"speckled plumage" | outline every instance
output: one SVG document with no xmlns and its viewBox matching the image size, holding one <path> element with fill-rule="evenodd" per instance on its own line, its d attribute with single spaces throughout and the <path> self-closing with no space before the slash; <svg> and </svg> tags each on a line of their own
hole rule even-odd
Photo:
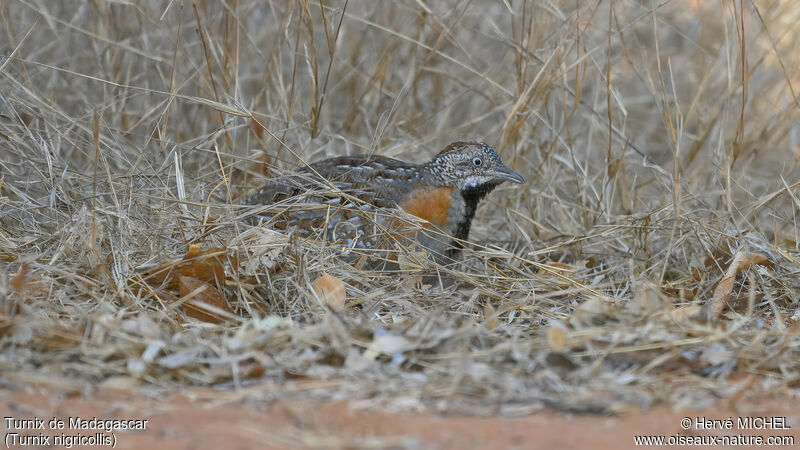
<svg viewBox="0 0 800 450">
<path fill-rule="evenodd" d="M 522 177 L 504 165 L 494 149 L 485 143 L 460 141 L 449 145 L 431 160 L 423 164 L 414 164 L 383 156 L 360 156 L 340 157 L 323 160 L 266 184 L 249 199 L 249 204 L 269 204 L 273 206 L 260 216 L 278 229 L 293 230 L 304 236 L 317 236 L 342 245 L 342 253 L 390 248 L 392 242 L 418 243 L 440 260 L 452 259 L 460 247 L 456 241 L 467 239 L 478 202 L 503 181 L 523 183 Z M 424 220 L 421 224 L 401 220 L 399 209 Z"/>
</svg>

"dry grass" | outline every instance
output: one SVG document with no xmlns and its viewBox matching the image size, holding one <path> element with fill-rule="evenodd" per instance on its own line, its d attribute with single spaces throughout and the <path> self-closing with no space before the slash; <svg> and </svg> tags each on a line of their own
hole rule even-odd
<svg viewBox="0 0 800 450">
<path fill-rule="evenodd" d="M 700 406 L 716 399 L 798 395 L 800 384 L 798 202 L 800 175 L 798 3 L 793 1 L 550 1 L 395 2 L 331 1 L 39 2 L 1 2 L 0 127 L 0 384 L 9 389 L 29 385 L 82 391 L 101 385 L 175 389 L 192 384 L 246 390 L 250 399 L 298 395 L 359 398 L 401 409 L 520 414 L 548 405 L 570 410 L 606 412 L 661 403 Z M 464 262 L 456 269 L 414 263 L 399 273 L 370 272 L 335 260 L 325 245 L 247 226 L 242 196 L 275 172 L 326 156 L 372 152 L 422 161 L 452 140 L 467 138 L 492 142 L 508 164 L 527 178 L 526 185 L 501 187 L 480 207 Z M 157 270 L 199 272 L 209 267 L 207 280 L 226 296 L 229 310 L 210 308 L 221 324 L 195 320 L 182 305 L 192 300 Z M 346 284 L 348 308 L 338 314 L 324 308 L 310 286 L 325 272 Z M 183 262 L 190 245 L 211 256 Z"/>
</svg>

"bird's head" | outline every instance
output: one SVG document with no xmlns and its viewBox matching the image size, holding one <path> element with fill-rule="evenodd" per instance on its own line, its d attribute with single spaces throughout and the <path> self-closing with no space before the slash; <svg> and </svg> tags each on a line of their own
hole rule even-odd
<svg viewBox="0 0 800 450">
<path fill-rule="evenodd" d="M 489 192 L 498 185 L 506 181 L 519 184 L 524 182 L 524 178 L 518 173 L 504 165 L 496 151 L 486 143 L 467 141 L 459 141 L 450 144 L 429 162 L 424 164 L 424 168 L 438 181 L 444 185 L 451 185 L 463 192 L 474 190 Z"/>
</svg>

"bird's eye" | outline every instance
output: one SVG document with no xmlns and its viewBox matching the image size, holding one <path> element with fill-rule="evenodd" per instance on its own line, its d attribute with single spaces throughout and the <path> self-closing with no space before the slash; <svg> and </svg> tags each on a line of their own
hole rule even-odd
<svg viewBox="0 0 800 450">
<path fill-rule="evenodd" d="M 475 157 L 472 161 L 473 165 L 476 167 L 478 167 L 482 165 L 482 159 L 478 157 Z"/>
</svg>

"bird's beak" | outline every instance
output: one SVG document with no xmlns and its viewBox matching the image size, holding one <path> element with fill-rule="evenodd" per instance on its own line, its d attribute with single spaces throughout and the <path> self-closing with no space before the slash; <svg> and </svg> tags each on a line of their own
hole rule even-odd
<svg viewBox="0 0 800 450">
<path fill-rule="evenodd" d="M 493 178 L 493 181 L 500 182 L 508 181 L 517 184 L 521 184 L 525 182 L 524 178 L 520 174 L 509 168 L 505 166 L 501 166 L 491 172 L 490 174 Z"/>
</svg>

